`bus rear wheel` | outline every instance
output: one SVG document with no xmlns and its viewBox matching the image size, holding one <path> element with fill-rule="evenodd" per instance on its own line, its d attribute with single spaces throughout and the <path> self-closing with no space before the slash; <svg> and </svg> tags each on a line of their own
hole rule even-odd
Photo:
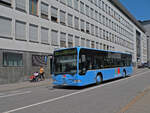
<svg viewBox="0 0 150 113">
<path fill-rule="evenodd" d="M 96 78 L 96 83 L 98 86 L 101 82 L 102 84 L 103 78 L 102 80 L 102 75 L 97 75 Z"/>
</svg>

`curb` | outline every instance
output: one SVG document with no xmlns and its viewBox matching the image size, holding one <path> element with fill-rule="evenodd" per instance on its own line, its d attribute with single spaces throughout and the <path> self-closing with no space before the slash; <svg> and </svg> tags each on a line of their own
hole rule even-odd
<svg viewBox="0 0 150 113">
<path fill-rule="evenodd" d="M 0 88 L 0 92 L 4 92 L 16 90 L 20 89 L 29 88 L 43 86 L 52 84 L 52 79 L 46 79 L 45 81 L 35 82 L 32 83 L 28 81 L 29 82 L 24 82 L 13 84 L 1 85 Z"/>
</svg>

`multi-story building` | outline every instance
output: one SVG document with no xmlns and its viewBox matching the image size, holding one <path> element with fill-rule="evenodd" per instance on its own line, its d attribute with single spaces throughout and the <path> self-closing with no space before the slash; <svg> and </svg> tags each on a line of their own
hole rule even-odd
<svg viewBox="0 0 150 113">
<path fill-rule="evenodd" d="M 147 21 L 140 21 L 141 25 L 142 24 L 146 31 L 147 39 L 147 60 L 150 65 L 150 20 L 145 20 Z"/>
<path fill-rule="evenodd" d="M 127 52 L 133 54 L 133 61 L 136 65 L 137 60 L 142 62 L 147 61 L 146 44 L 146 38 L 145 31 L 135 18 L 132 16 L 118 0 L 0 0 L 0 65 L 0 83 L 7 83 L 27 80 L 29 76 L 33 72 L 38 70 L 40 65 L 44 65 L 46 76 L 50 76 L 51 66 L 51 62 L 52 54 L 55 49 L 62 48 L 78 46 L 108 50 Z"/>
</svg>

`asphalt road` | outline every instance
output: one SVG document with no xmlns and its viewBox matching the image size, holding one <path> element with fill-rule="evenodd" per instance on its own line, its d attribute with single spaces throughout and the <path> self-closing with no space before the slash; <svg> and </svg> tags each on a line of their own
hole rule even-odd
<svg viewBox="0 0 150 113">
<path fill-rule="evenodd" d="M 43 86 L 34 88 L 30 88 L 22 89 L 14 91 L 0 93 L 0 113 L 119 113 L 120 110 L 131 101 L 134 97 L 147 88 L 150 87 L 150 70 L 148 69 L 140 69 L 135 72 L 132 77 L 123 78 L 106 82 L 102 84 L 98 85 L 94 85 L 82 88 L 77 88 L 65 87 L 53 88 L 52 83 L 48 86 Z"/>
</svg>

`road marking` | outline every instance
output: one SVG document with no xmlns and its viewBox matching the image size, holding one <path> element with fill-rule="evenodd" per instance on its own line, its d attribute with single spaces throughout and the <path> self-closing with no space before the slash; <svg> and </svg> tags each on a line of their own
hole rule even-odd
<svg viewBox="0 0 150 113">
<path fill-rule="evenodd" d="M 4 93 L 0 93 L 0 95 L 4 95 Z"/>
<path fill-rule="evenodd" d="M 10 113 L 14 112 L 28 108 L 36 106 L 43 104 L 44 104 L 56 101 L 57 100 L 72 96 L 72 95 L 76 95 L 82 93 L 95 89 L 106 86 L 112 84 L 117 83 L 121 81 L 123 81 L 130 78 L 130 79 L 133 78 L 137 77 L 144 74 L 149 73 L 150 71 L 146 71 L 148 72 L 144 72 L 141 74 L 137 74 L 136 76 L 132 76 L 128 78 L 122 79 L 112 82 L 110 82 L 106 84 L 102 84 L 98 86 L 93 87 L 79 91 L 69 94 L 65 95 L 55 98 L 47 100 L 33 104 L 26 106 L 15 109 L 13 109 L 2 113 Z"/>
<path fill-rule="evenodd" d="M 130 108 L 138 101 L 145 95 L 150 91 L 150 88 L 145 90 L 139 94 L 134 98 L 126 105 L 117 113 L 124 113 Z"/>
<path fill-rule="evenodd" d="M 13 96 L 26 94 L 31 93 L 31 91 L 28 91 L 24 92 L 16 93 L 4 95 L 0 95 L 0 98 L 4 98 Z"/>
</svg>

